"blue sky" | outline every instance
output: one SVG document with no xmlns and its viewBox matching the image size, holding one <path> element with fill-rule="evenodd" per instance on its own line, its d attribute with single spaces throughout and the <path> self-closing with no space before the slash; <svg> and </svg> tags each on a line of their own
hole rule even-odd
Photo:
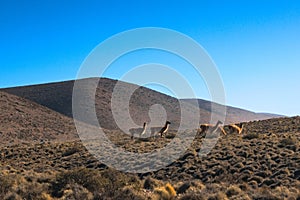
<svg viewBox="0 0 300 200">
<path fill-rule="evenodd" d="M 300 114 L 300 39 L 300 2 L 294 1 L 190 1 L 161 1 L 157 0 L 147 1 L 142 0 L 138 1 L 27 1 L 5 0 L 0 2 L 0 64 L 1 68 L 0 79 L 0 88 L 51 82 L 74 79 L 81 64 L 90 51 L 107 38 L 120 32 L 139 27 L 162 27 L 176 30 L 189 36 L 201 44 L 216 63 L 224 83 L 227 104 L 259 112 L 268 112 L 282 114 L 291 116 Z M 112 66 L 106 75 L 113 78 L 118 78 L 121 65 L 129 67 L 136 57 L 142 55 L 145 62 L 152 61 L 166 60 L 169 55 L 160 55 L 156 52 L 145 56 L 146 52 L 141 52 L 135 56 L 129 57 L 119 65 Z M 197 92 L 199 98 L 210 99 L 209 94 L 205 89 L 203 81 L 191 78 L 191 83 Z M 174 69 L 181 71 L 183 67 L 171 57 L 167 64 L 174 65 Z"/>
</svg>

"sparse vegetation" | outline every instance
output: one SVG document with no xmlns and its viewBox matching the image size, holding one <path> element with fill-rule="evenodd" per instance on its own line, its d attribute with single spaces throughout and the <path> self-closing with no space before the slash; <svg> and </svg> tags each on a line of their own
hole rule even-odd
<svg viewBox="0 0 300 200">
<path fill-rule="evenodd" d="M 91 192 L 94 192 L 98 190 L 104 186 L 107 182 L 107 180 L 102 178 L 97 171 L 94 171 L 82 168 L 83 169 L 78 169 L 64 172 L 60 173 L 56 176 L 56 178 L 52 183 L 51 187 L 52 195 L 55 197 L 62 197 L 66 191 L 65 191 L 68 186 L 73 185 L 75 184 L 83 187 L 87 189 Z"/>
<path fill-rule="evenodd" d="M 292 145 L 296 145 L 296 141 L 297 143 L 296 139 L 289 137 L 290 138 L 285 138 L 281 140 L 279 144 L 284 147 L 287 146 Z"/>
<path fill-rule="evenodd" d="M 174 198 L 176 196 L 176 192 L 172 185 L 169 183 L 168 182 L 165 186 L 165 188 L 169 194 L 170 196 L 170 197 Z"/>
<path fill-rule="evenodd" d="M 69 156 L 80 151 L 78 148 L 74 147 L 73 147 L 69 149 L 68 149 L 63 153 L 62 154 L 63 157 L 68 156 Z"/>
<path fill-rule="evenodd" d="M 168 182 L 165 186 L 156 188 L 154 190 L 154 195 L 155 193 L 154 199 L 163 200 L 171 200 L 175 198 L 176 196 L 176 192 L 172 185 L 169 183 Z"/>
<path fill-rule="evenodd" d="M 259 138 L 259 134 L 257 133 L 247 133 L 247 134 L 243 136 L 243 139 L 251 140 L 254 139 L 258 139 Z"/>
<path fill-rule="evenodd" d="M 242 191 L 239 187 L 235 186 L 231 185 L 233 186 L 231 186 L 227 189 L 226 194 L 229 198 L 230 197 L 236 196 L 242 193 Z"/>
<path fill-rule="evenodd" d="M 300 196 L 299 171 L 299 153 L 294 148 L 298 149 L 300 133 L 296 131 L 292 133 L 288 132 L 276 133 L 277 129 L 282 129 L 282 124 L 286 123 L 290 130 L 298 130 L 299 124 L 290 125 L 288 120 L 283 122 L 275 128 L 270 126 L 271 130 L 259 129 L 265 125 L 260 122 L 247 123 L 247 131 L 243 137 L 237 137 L 229 134 L 225 137 L 220 137 L 209 153 L 203 157 L 199 157 L 203 138 L 198 136 L 193 142 L 191 146 L 183 155 L 168 166 L 157 171 L 138 175 L 119 172 L 108 167 L 94 158 L 79 141 L 65 142 L 48 142 L 41 144 L 22 144 L 10 146 L 1 146 L 0 151 L 0 199 L 14 199 L 18 200 L 27 199 L 49 200 L 54 199 L 88 199 L 92 200 L 101 199 L 135 199 L 139 200 L 148 199 L 193 199 L 197 200 L 220 199 L 277 199 L 298 200 Z M 163 147 L 172 140 L 166 137 L 159 140 L 131 141 L 129 136 L 118 135 L 117 131 L 111 133 L 108 131 L 107 135 L 114 141 L 124 141 L 119 146 L 127 151 L 138 152 L 149 152 L 155 149 Z M 207 139 L 208 144 L 213 139 Z M 174 134 L 171 129 L 170 134 Z"/>
<path fill-rule="evenodd" d="M 6 194 L 7 194 L 11 187 L 14 185 L 15 181 L 13 177 L 8 175 L 0 175 L 0 198 L 3 199 L 5 195 Z"/>
<path fill-rule="evenodd" d="M 207 200 L 228 200 L 228 197 L 223 192 L 219 192 L 216 194 L 212 194 L 214 195 L 209 196 Z"/>
</svg>

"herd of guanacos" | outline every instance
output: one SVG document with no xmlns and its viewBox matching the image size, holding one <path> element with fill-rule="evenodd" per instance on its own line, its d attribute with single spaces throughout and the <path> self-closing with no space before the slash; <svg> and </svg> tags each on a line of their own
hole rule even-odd
<svg viewBox="0 0 300 200">
<path fill-rule="evenodd" d="M 225 135 L 227 135 L 227 133 L 224 129 L 224 126 L 219 126 L 224 123 L 220 122 L 222 121 L 218 121 L 215 125 L 211 124 L 200 124 L 200 127 L 198 131 L 200 135 L 201 134 L 207 133 L 211 134 L 216 132 L 219 131 Z M 162 127 L 152 127 L 150 128 L 151 136 L 152 137 L 156 135 L 160 135 L 160 137 L 163 137 L 167 132 L 171 123 L 170 121 L 166 121 L 165 125 Z M 144 121 L 143 128 L 133 128 L 129 129 L 130 134 L 132 139 L 134 138 L 134 135 L 138 134 L 139 136 L 140 137 L 146 133 L 147 127 L 147 123 L 145 122 Z M 238 125 L 234 124 L 225 125 L 229 129 L 230 133 L 234 133 L 235 132 L 239 134 L 241 134 L 243 130 L 244 124 L 242 123 Z"/>
</svg>

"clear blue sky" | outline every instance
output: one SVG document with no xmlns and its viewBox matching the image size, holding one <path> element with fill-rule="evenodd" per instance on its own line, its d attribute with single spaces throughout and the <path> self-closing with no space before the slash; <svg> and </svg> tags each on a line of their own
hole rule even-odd
<svg viewBox="0 0 300 200">
<path fill-rule="evenodd" d="M 203 46 L 214 60 L 222 77 L 226 93 L 226 102 L 231 105 L 259 112 L 268 112 L 289 115 L 300 115 L 300 109 L 300 1 L 260 1 L 256 0 L 252 1 L 164 1 L 160 0 L 118 1 L 66 1 L 46 0 L 42 1 L 2 0 L 0 4 L 0 64 L 1 68 L 0 79 L 0 88 L 74 79 L 81 64 L 85 58 L 94 47 L 107 38 L 122 31 L 140 27 L 162 27 L 177 30 L 193 38 Z M 113 78 L 118 78 L 116 71 L 112 70 L 107 75 Z M 203 95 L 197 93 L 200 98 L 210 99 L 204 91 Z M 197 83 L 193 83 L 193 87 L 198 88 Z"/>
</svg>

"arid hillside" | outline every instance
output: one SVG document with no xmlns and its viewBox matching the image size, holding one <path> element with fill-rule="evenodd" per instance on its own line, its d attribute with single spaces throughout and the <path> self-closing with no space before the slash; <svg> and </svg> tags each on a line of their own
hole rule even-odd
<svg viewBox="0 0 300 200">
<path fill-rule="evenodd" d="M 300 117 L 282 118 L 276 118 L 265 120 L 257 120 L 244 123 L 243 134 L 232 133 L 225 127 L 228 135 L 220 135 L 215 145 L 207 155 L 200 156 L 204 141 L 210 143 L 216 140 L 209 135 L 200 134 L 199 130 L 187 130 L 186 134 L 192 131 L 197 133 L 188 149 L 169 164 L 152 172 L 140 173 L 128 173 L 117 171 L 112 167 L 96 159 L 78 138 L 72 118 L 26 99 L 0 91 L 0 134 L 1 138 L 0 149 L 0 199 L 87 199 L 91 200 L 102 199 L 149 199 L 153 200 L 162 199 L 202 199 L 206 200 L 217 199 L 253 199 L 257 200 L 266 199 L 275 200 L 300 198 L 300 146 L 299 142 L 300 134 Z M 174 137 L 178 134 L 175 129 L 170 129 L 164 138 L 133 138 L 118 130 L 105 130 L 106 135 L 114 145 L 125 151 L 143 154 L 149 152 L 157 151 L 173 142 L 177 142 L 175 148 L 168 151 L 166 156 L 178 149 L 183 142 Z M 156 103 L 163 103 L 158 98 L 163 98 L 168 116 L 175 121 L 178 114 L 175 99 L 145 88 L 139 88 L 131 99 L 131 113 L 140 116 L 146 115 L 150 106 Z M 104 118 L 101 123 L 110 123 L 110 118 L 106 116 L 110 97 L 107 89 L 111 87 L 110 80 L 106 79 L 104 87 L 97 89 L 97 95 L 96 108 L 104 110 L 98 111 L 98 115 Z M 49 89 L 50 95 L 37 95 L 39 90 L 32 89 L 32 93 L 49 103 L 52 99 L 55 104 L 68 93 L 58 93 L 59 86 Z M 92 79 L 84 79 L 81 90 L 89 102 L 89 85 L 97 83 Z M 114 158 L 121 159 L 110 148 L 98 153 L 110 159 Z M 99 148 L 100 140 L 91 140 L 92 147 Z M 130 165 L 136 163 L 134 154 L 130 159 L 124 160 Z M 142 156 L 138 161 L 141 165 L 147 162 L 146 157 Z M 68 107 L 65 101 L 59 101 L 61 108 Z M 124 84 L 124 91 L 129 88 L 131 84 Z M 153 168 L 160 162 L 150 164 Z M 147 100 L 142 99 L 143 95 L 147 95 Z M 136 105 L 146 106 L 145 110 Z M 95 127 L 84 124 L 88 128 Z M 83 110 L 90 107 L 82 106 Z M 59 98 L 52 98 L 56 94 Z M 209 110 L 205 112 L 209 115 Z"/>
<path fill-rule="evenodd" d="M 0 136 L 1 138 L 0 145 L 7 145 L 26 142 L 30 143 L 35 142 L 39 142 L 47 140 L 61 140 L 59 141 L 70 140 L 76 138 L 76 131 L 74 125 L 73 119 L 65 116 L 52 110 L 48 108 L 26 99 L 1 91 L 0 92 Z"/>
<path fill-rule="evenodd" d="M 72 96 L 74 81 L 67 81 L 63 82 L 53 83 L 21 87 L 2 89 L 6 92 L 28 99 L 69 117 L 72 117 Z M 118 81 L 105 78 L 92 78 L 90 79 L 83 79 L 78 81 L 79 89 L 82 96 L 82 102 L 79 109 L 83 114 L 93 109 L 93 102 L 91 102 L 91 97 L 93 94 L 93 86 L 97 86 L 95 97 L 95 106 L 99 122 L 102 127 L 108 129 L 116 129 L 119 127 L 115 122 L 111 109 L 111 101 L 113 90 Z M 130 98 L 129 109 L 131 118 L 133 119 L 135 124 L 142 126 L 143 122 L 150 121 L 149 111 L 153 105 L 159 104 L 164 108 L 167 115 L 167 119 L 172 122 L 171 127 L 173 129 L 177 129 L 180 123 L 181 111 L 179 101 L 175 98 L 169 96 L 144 87 L 138 87 Z M 190 119 L 186 119 L 187 121 L 192 120 L 193 113 L 199 112 L 201 117 L 200 119 L 200 123 L 206 123 L 210 121 L 211 113 L 211 102 L 200 100 L 184 100 L 188 111 L 192 114 L 188 114 L 186 118 L 192 117 Z M 228 107 L 228 114 L 226 119 L 226 123 L 230 123 L 243 121 L 247 121 L 277 117 L 277 115 L 267 114 L 259 114 L 236 108 Z M 121 87 L 120 94 L 126 94 L 132 90 L 130 89 L 137 87 L 136 85 L 124 82 L 120 82 Z M 162 124 L 164 123 L 160 118 L 161 113 L 154 113 L 154 118 Z M 88 122 L 93 121 L 83 117 L 83 121 Z M 216 116 L 219 116 L 218 110 L 215 110 Z M 198 101 L 199 106 L 192 105 Z"/>
<path fill-rule="evenodd" d="M 189 149 L 172 163 L 154 172 L 137 174 L 120 172 L 109 167 L 99 161 L 87 151 L 80 141 L 58 142 L 51 142 L 43 144 L 19 144 L 0 148 L 0 199 L 87 199 L 91 200 L 102 199 L 144 199 L 155 200 L 159 199 L 166 200 L 174 199 L 227 200 L 247 199 L 262 200 L 281 200 L 300 199 L 300 145 L 299 141 L 300 135 L 300 117 L 291 117 L 249 122 L 244 124 L 244 129 L 241 135 L 235 134 L 221 135 L 213 149 L 205 156 L 199 156 L 205 135 L 197 135 Z M 165 138 L 159 138 L 144 140 L 136 138 L 131 140 L 129 136 L 117 131 L 106 132 L 113 143 L 129 152 L 142 153 L 160 149 L 172 141 L 176 132 L 170 130 Z M 104 153 L 108 157 L 114 157 L 108 151 Z M 206 139 L 209 141 L 214 139 L 207 135 Z M 140 159 L 139 164 L 148 161 Z"/>
</svg>

